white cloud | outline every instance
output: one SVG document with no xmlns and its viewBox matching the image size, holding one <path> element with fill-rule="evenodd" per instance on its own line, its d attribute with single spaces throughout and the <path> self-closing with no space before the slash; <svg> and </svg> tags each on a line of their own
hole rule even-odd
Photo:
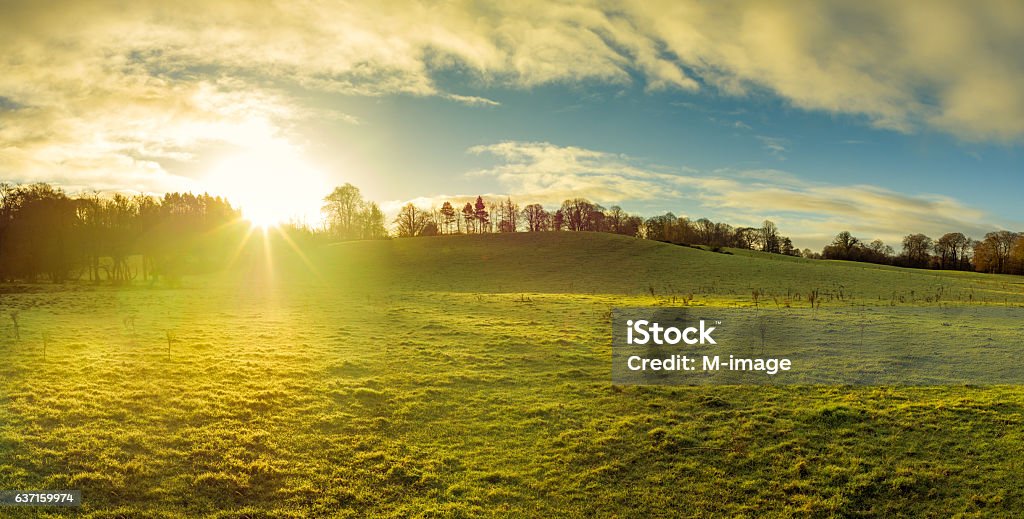
<svg viewBox="0 0 1024 519">
<path fill-rule="evenodd" d="M 45 2 L 6 1 L 0 29 L 0 175 L 9 179 L 105 178 L 113 184 L 118 175 L 155 190 L 188 179 L 172 178 L 163 165 L 170 160 L 187 160 L 206 143 L 288 137 L 290 124 L 311 114 L 286 92 L 302 88 L 365 96 L 396 94 L 436 96 L 475 106 L 497 106 L 500 101 L 446 91 L 437 78 L 451 72 L 475 85 L 526 89 L 553 83 L 642 84 L 647 90 L 709 90 L 714 94 L 741 96 L 770 91 L 797 108 L 858 117 L 877 127 L 909 132 L 925 128 L 951 133 L 963 140 L 1019 142 L 1024 135 L 1024 61 L 1019 58 L 1024 30 L 1024 3 L 1007 1 L 940 3 L 917 0 L 902 2 L 703 2 L 696 0 L 634 0 L 612 5 L 596 0 L 569 3 L 532 1 L 478 3 L 402 1 L 213 2 L 187 0 L 173 4 L 148 0 L 127 3 L 113 0 Z M 635 196 L 647 188 L 646 182 L 605 169 L 580 175 L 590 192 Z M 568 190 L 557 178 L 541 178 L 537 187 L 552 195 Z M 773 139 L 763 145 L 781 157 L 787 144 Z M 334 114 L 356 124 L 354 116 Z"/>
<path fill-rule="evenodd" d="M 589 80 L 626 83 L 639 76 L 648 89 L 698 90 L 703 83 L 730 95 L 742 95 L 754 88 L 768 89 L 800 108 L 866 116 L 876 126 L 909 130 L 924 124 L 969 139 L 1019 139 L 1024 133 L 1024 64 L 1018 58 L 1024 26 L 1024 4 L 994 1 L 969 3 L 828 1 L 811 3 L 701 2 L 694 0 L 629 1 L 613 6 L 597 1 L 567 4 L 535 1 L 476 4 L 393 1 L 306 2 L 300 3 L 184 2 L 169 10 L 164 2 L 96 0 L 55 5 L 24 1 L 8 3 L 0 29 L 6 80 L 0 86 L 17 101 L 30 96 L 36 78 L 71 88 L 75 79 L 108 81 L 122 76 L 176 78 L 209 73 L 284 79 L 317 88 L 363 95 L 399 93 L 461 97 L 441 91 L 434 80 L 436 70 L 462 70 L 483 81 L 527 88 L 545 83 Z"/>
<path fill-rule="evenodd" d="M 650 200 L 668 197 L 678 197 L 680 193 L 664 182 L 670 175 L 638 164 L 627 156 L 574 147 L 563 147 L 544 142 L 524 142 L 509 141 L 491 145 L 473 147 L 468 151 L 475 154 L 491 154 L 504 161 L 493 168 L 473 172 L 474 175 L 494 176 L 511 195 L 529 197 L 532 201 L 548 204 L 557 204 L 568 198 L 585 197 L 608 203 L 614 203 L 630 200 Z"/>
<path fill-rule="evenodd" d="M 500 102 L 487 98 L 476 96 L 469 96 L 453 94 L 448 94 L 443 97 L 450 100 L 472 106 L 501 106 Z"/>
</svg>

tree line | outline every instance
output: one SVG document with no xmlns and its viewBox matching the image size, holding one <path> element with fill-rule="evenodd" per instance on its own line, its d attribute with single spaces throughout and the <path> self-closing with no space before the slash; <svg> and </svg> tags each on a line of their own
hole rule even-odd
<svg viewBox="0 0 1024 519">
<path fill-rule="evenodd" d="M 446 200 L 439 208 L 424 210 L 410 203 L 402 207 L 394 221 L 396 234 L 400 237 L 506 232 L 579 231 L 606 232 L 684 245 L 702 245 L 716 251 L 728 247 L 754 250 L 813 259 L 834 259 L 917 268 L 952 270 L 971 270 L 988 273 L 1024 274 L 1024 234 L 1003 230 L 988 233 L 979 241 L 958 232 L 947 233 L 936 239 L 920 233 L 909 234 L 902 240 L 900 252 L 878 239 L 867 242 L 844 230 L 820 252 L 796 248 L 789 237 L 782 235 L 774 222 L 766 220 L 758 227 L 737 227 L 703 218 L 678 217 L 671 213 L 647 218 L 627 213 L 617 205 L 607 209 L 584 198 L 567 199 L 552 212 L 535 203 L 521 207 L 510 198 L 487 200 L 478 195 L 474 202 L 467 202 L 460 208 Z"/>
<path fill-rule="evenodd" d="M 101 197 L 98 193 L 70 196 L 60 189 L 44 183 L 17 186 L 0 182 L 0 280 L 32 282 L 44 277 L 54 282 L 78 279 L 124 283 L 138 279 L 151 281 L 160 276 L 173 281 L 186 272 L 216 269 L 237 241 L 225 240 L 226 234 L 240 232 L 237 225 L 241 214 L 224 199 L 205 194 L 169 193 L 160 198 L 142 195 Z"/>
<path fill-rule="evenodd" d="M 1024 233 L 1001 230 L 987 233 L 980 241 L 958 232 L 947 233 L 936 239 L 920 233 L 910 234 L 903 238 L 901 251 L 897 253 L 894 248 L 877 239 L 867 243 L 846 231 L 839 233 L 830 244 L 825 247 L 821 253 L 813 253 L 807 249 L 802 252 L 805 257 L 856 261 L 916 268 L 948 270 L 972 270 L 985 273 L 1024 274 Z"/>
<path fill-rule="evenodd" d="M 703 218 L 692 220 L 687 217 L 678 217 L 671 213 L 648 218 L 630 214 L 617 205 L 607 208 L 583 198 L 566 199 L 557 209 L 549 211 L 540 204 L 534 203 L 521 207 L 509 197 L 497 200 L 487 200 L 477 195 L 475 202 L 466 202 L 459 210 L 449 201 L 443 202 L 439 209 L 425 210 L 410 203 L 402 207 L 394 221 L 396 236 L 401 237 L 487 233 L 569 231 L 587 231 L 612 233 L 683 245 L 701 245 L 717 250 L 729 247 L 759 250 L 765 252 L 798 256 L 800 252 L 790 238 L 781 234 L 776 224 L 766 219 L 760 227 L 737 227 Z"/>
<path fill-rule="evenodd" d="M 571 198 L 551 210 L 536 202 L 521 207 L 509 197 L 488 200 L 481 196 L 462 204 L 447 201 L 429 211 L 408 203 L 399 210 L 390 233 L 385 215 L 376 202 L 365 200 L 357 187 L 345 183 L 324 198 L 322 227 L 289 229 L 305 243 L 327 241 L 460 234 L 578 231 L 606 232 L 682 245 L 700 245 L 716 251 L 731 247 L 816 259 L 846 260 L 918 268 L 972 270 L 989 273 L 1024 274 L 1024 233 L 994 230 L 978 241 L 956 231 L 935 239 L 920 233 L 905 236 L 900 252 L 879 240 L 867 242 L 843 230 L 820 253 L 797 249 L 770 219 L 755 227 L 736 226 L 703 218 L 678 217 L 671 213 L 646 218 L 626 212 L 620 206 L 605 207 L 584 198 Z M 119 283 L 162 278 L 173 282 L 185 273 L 214 270 L 238 254 L 250 226 L 241 224 L 241 212 L 224 199 L 206 194 L 168 193 L 162 197 L 88 194 L 72 196 L 49 184 L 13 185 L 0 182 L 0 281 L 33 281 L 43 278 L 56 282 L 81 279 Z"/>
</svg>

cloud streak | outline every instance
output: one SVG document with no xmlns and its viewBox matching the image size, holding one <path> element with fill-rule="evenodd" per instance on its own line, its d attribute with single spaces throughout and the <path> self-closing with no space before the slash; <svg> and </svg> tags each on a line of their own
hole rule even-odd
<svg viewBox="0 0 1024 519">
<path fill-rule="evenodd" d="M 762 143 L 762 148 L 778 160 L 785 160 L 787 151 L 787 139 L 764 136 L 756 136 L 757 140 Z"/>
</svg>

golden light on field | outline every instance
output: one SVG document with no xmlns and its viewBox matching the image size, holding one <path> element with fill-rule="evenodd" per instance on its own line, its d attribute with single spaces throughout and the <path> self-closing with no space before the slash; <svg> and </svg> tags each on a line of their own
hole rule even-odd
<svg viewBox="0 0 1024 519">
<path fill-rule="evenodd" d="M 315 226 L 319 218 L 318 210 L 326 193 L 330 191 L 329 183 L 320 172 L 306 161 L 296 149 L 286 145 L 273 144 L 260 148 L 253 148 L 229 157 L 213 168 L 204 180 L 204 187 L 214 194 L 223 196 L 242 211 L 243 217 L 256 226 L 267 228 L 292 221 L 296 221 Z"/>
</svg>

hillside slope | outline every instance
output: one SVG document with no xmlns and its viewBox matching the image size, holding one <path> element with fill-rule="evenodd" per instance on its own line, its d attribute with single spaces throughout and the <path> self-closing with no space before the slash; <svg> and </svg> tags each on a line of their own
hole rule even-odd
<svg viewBox="0 0 1024 519">
<path fill-rule="evenodd" d="M 350 283 L 387 283 L 411 290 L 473 292 L 593 293 L 674 295 L 749 300 L 755 289 L 765 296 L 801 300 L 814 290 L 833 299 L 855 299 L 897 303 L 972 302 L 1006 303 L 1024 301 L 1024 278 L 961 272 L 917 270 L 850 262 L 814 260 L 743 251 L 727 254 L 604 233 L 573 232 L 439 236 L 368 242 L 350 242 L 328 245 L 317 256 L 317 264 L 327 279 Z"/>
</svg>

